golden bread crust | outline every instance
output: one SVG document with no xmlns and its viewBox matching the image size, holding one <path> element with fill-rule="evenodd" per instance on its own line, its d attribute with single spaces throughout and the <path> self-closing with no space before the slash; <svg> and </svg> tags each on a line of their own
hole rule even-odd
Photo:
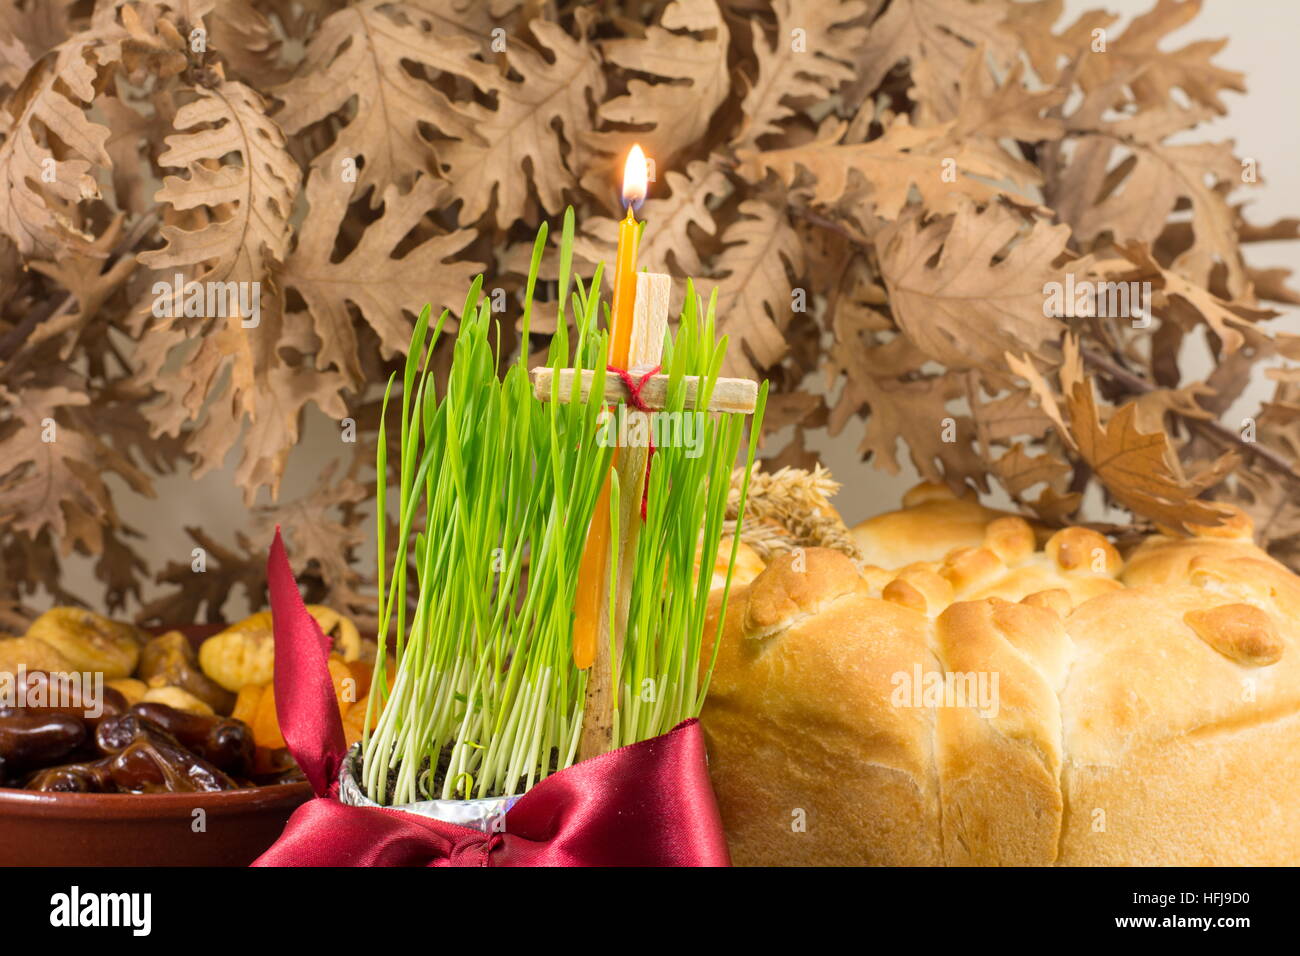
<svg viewBox="0 0 1300 956">
<path fill-rule="evenodd" d="M 703 721 L 716 788 L 735 861 L 742 864 L 1300 864 L 1300 579 L 1250 543 L 1248 521 L 1189 538 L 1150 537 L 1124 559 L 1106 538 L 1087 528 L 1064 528 L 1037 550 L 1031 525 L 925 486 L 906 510 L 866 523 L 870 565 L 861 572 L 839 553 L 814 549 L 781 557 L 732 597 Z M 934 555 L 933 541 L 953 547 Z"/>
</svg>

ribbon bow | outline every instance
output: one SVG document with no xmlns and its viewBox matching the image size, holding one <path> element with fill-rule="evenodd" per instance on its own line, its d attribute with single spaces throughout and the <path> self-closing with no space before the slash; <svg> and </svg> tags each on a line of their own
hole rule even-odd
<svg viewBox="0 0 1300 956">
<path fill-rule="evenodd" d="M 523 795 L 505 815 L 505 833 L 487 833 L 389 808 L 351 807 L 339 802 L 337 776 L 346 752 L 342 724 L 327 668 L 330 642 L 303 605 L 277 528 L 267 564 L 275 644 L 275 698 L 282 734 L 317 796 L 294 812 L 278 841 L 252 864 L 256 866 L 728 866 L 729 859 L 717 806 L 707 773 L 705 750 L 698 720 L 686 720 L 668 733 L 583 762 L 549 776 Z"/>
</svg>

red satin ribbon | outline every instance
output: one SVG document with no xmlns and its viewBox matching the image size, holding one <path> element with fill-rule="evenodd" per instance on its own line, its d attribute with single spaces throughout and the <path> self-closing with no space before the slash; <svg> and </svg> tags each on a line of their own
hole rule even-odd
<svg viewBox="0 0 1300 956">
<path fill-rule="evenodd" d="M 668 733 L 580 763 L 547 778 L 523 795 L 507 813 L 504 833 L 489 834 L 391 809 L 344 806 L 337 798 L 337 774 L 345 753 L 342 726 L 326 665 L 330 644 L 302 603 L 277 529 L 267 565 L 274 623 L 276 704 L 283 735 L 318 796 L 294 812 L 278 842 L 253 863 L 258 866 L 726 866 L 730 863 L 715 798 L 709 781 L 703 740 L 697 720 L 687 720 Z"/>
<path fill-rule="evenodd" d="M 607 371 L 616 374 L 629 392 L 628 402 L 634 409 L 649 414 L 653 410 L 645 403 L 641 396 L 642 391 L 649 380 L 661 371 L 661 365 L 656 365 L 638 378 L 634 377 L 628 370 L 607 364 Z M 653 439 L 653 429 L 649 438 L 641 508 L 641 520 L 645 520 L 647 516 L 648 500 L 648 492 L 651 464 L 656 450 Z"/>
</svg>

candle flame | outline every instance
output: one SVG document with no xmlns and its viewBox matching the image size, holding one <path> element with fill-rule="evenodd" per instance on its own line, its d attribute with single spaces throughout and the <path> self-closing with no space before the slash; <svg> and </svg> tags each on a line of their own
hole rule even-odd
<svg viewBox="0 0 1300 956">
<path fill-rule="evenodd" d="M 648 168 L 645 155 L 640 146 L 634 144 L 629 152 L 625 165 L 622 195 L 625 208 L 639 209 L 647 194 L 648 182 Z"/>
</svg>

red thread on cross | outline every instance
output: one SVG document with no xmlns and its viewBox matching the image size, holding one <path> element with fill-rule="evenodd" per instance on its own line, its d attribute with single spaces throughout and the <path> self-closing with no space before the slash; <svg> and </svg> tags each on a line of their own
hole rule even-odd
<svg viewBox="0 0 1300 956">
<path fill-rule="evenodd" d="M 628 370 L 607 364 L 607 371 L 616 374 L 629 392 L 628 404 L 636 410 L 650 415 L 654 411 L 647 406 L 641 396 L 642 391 L 649 380 L 659 373 L 661 366 L 657 365 L 635 378 Z M 651 463 L 656 450 L 653 439 L 653 426 L 648 428 L 648 448 L 641 506 L 641 519 L 645 520 L 647 515 L 648 493 Z"/>
</svg>

